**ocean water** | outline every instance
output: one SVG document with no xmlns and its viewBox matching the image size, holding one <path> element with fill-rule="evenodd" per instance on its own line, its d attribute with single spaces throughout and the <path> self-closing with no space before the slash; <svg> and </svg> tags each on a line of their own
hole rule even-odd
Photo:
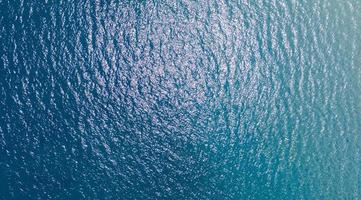
<svg viewBox="0 0 361 200">
<path fill-rule="evenodd" d="M 142 0 L 82 0 L 76 1 L 52 0 L 0 0 L 0 200 L 51 199 L 122 199 L 126 200 L 167 199 L 237 199 L 361 199 L 361 1 L 357 0 Z"/>
</svg>

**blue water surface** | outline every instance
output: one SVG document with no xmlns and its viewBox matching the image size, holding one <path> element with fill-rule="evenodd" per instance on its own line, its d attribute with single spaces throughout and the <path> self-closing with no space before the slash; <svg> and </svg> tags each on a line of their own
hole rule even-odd
<svg viewBox="0 0 361 200">
<path fill-rule="evenodd" d="M 176 0 L 93 0 L 66 1 L 62 0 L 0 0 L 0 200 L 20 199 L 127 199 L 131 200 L 162 199 L 255 199 L 361 199 L 361 0 Z"/>
</svg>

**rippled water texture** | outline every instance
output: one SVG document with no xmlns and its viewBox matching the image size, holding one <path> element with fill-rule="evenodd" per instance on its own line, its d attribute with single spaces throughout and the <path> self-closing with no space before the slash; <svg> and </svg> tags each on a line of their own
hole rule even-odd
<svg viewBox="0 0 361 200">
<path fill-rule="evenodd" d="M 210 0 L 204 1 L 184 0 L 122 1 L 108 0 L 50 1 L 0 0 L 0 199 L 173 199 L 361 199 L 361 1 L 357 0 Z"/>
</svg>

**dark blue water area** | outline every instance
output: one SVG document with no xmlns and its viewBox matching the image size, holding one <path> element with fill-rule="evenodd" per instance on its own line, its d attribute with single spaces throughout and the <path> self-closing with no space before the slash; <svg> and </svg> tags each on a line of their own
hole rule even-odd
<svg viewBox="0 0 361 200">
<path fill-rule="evenodd" d="M 355 0 L 343 1 L 296 0 L 262 1 L 185 1 L 118 1 L 110 0 L 50 1 L 0 0 L 0 200 L 17 199 L 279 199 L 359 199 L 361 194 L 360 179 L 361 83 L 360 2 Z"/>
</svg>

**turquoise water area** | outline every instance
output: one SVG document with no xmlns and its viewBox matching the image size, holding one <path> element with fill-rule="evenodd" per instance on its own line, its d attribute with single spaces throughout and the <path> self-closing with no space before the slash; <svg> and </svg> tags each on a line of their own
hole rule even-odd
<svg viewBox="0 0 361 200">
<path fill-rule="evenodd" d="M 0 200 L 21 199 L 122 199 L 126 200 L 167 199 L 230 199 L 235 200 L 250 199 L 361 199 L 361 1 L 355 0 L 108 0 L 51 1 L 0 0 Z"/>
</svg>

